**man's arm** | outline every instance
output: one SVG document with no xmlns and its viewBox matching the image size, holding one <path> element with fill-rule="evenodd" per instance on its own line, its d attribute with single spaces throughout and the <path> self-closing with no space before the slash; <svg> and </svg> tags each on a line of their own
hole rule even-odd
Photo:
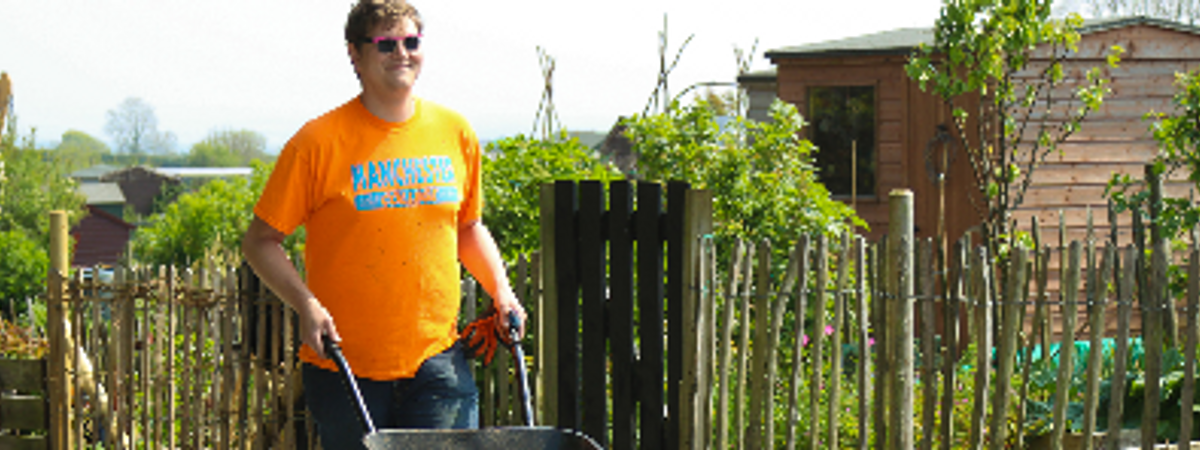
<svg viewBox="0 0 1200 450">
<path fill-rule="evenodd" d="M 521 337 L 525 334 L 526 313 L 512 289 L 507 275 L 502 257 L 492 236 L 480 220 L 461 227 L 458 234 L 458 253 L 460 261 L 475 278 L 480 282 L 487 293 L 493 298 L 494 306 L 499 313 L 503 324 L 508 325 L 508 312 L 515 311 L 521 320 L 520 329 Z"/>
<path fill-rule="evenodd" d="M 329 335 L 336 343 L 341 340 L 334 326 L 332 318 L 308 288 L 282 248 L 282 242 L 287 236 L 256 216 L 253 220 L 243 238 L 242 249 L 245 258 L 263 282 L 285 302 L 298 312 L 299 318 L 301 340 L 320 355 L 324 355 L 321 335 Z"/>
</svg>

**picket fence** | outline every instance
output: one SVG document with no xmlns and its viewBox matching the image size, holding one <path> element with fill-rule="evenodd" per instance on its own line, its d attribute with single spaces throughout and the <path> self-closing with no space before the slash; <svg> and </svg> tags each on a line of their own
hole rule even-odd
<svg viewBox="0 0 1200 450">
<path fill-rule="evenodd" d="M 606 418 L 582 417 L 566 424 L 554 394 L 562 392 L 558 354 L 574 352 L 586 361 L 580 341 L 566 350 L 552 295 L 562 271 L 547 271 L 544 254 L 523 258 L 515 266 L 514 285 L 531 313 L 525 361 L 512 361 L 505 352 L 479 374 L 484 425 L 520 424 L 512 366 L 519 363 L 529 366 L 538 422 L 581 429 L 612 448 L 922 448 L 1033 448 L 1043 439 L 1053 448 L 1065 448 L 1069 400 L 1082 403 L 1081 448 L 1113 448 L 1130 433 L 1095 434 L 1096 429 L 1121 429 L 1121 419 L 1139 415 L 1143 430 L 1132 438 L 1145 449 L 1155 447 L 1155 427 L 1164 420 L 1161 384 L 1165 349 L 1176 348 L 1183 357 L 1178 441 L 1191 441 L 1200 270 L 1200 252 L 1190 251 L 1186 303 L 1166 296 L 1167 264 L 1172 255 L 1158 232 L 1151 233 L 1149 264 L 1138 246 L 1122 248 L 1095 240 L 1013 249 L 1007 265 L 963 239 L 956 244 L 943 269 L 938 268 L 935 243 L 912 236 L 912 193 L 895 192 L 888 238 L 872 244 L 850 233 L 832 241 L 824 235 L 804 236 L 793 246 L 784 276 L 771 279 L 770 243 L 736 242 L 724 266 L 717 260 L 716 241 L 702 226 L 674 239 L 694 245 L 685 266 L 666 272 L 689 293 L 686 311 L 658 315 L 668 356 L 653 364 L 635 352 L 625 375 L 608 355 L 587 364 L 602 371 L 576 377 L 663 385 L 657 410 L 618 417 L 612 405 L 624 402 L 639 406 L 646 391 L 623 401 L 611 381 L 587 389 L 604 393 Z M 52 448 L 316 448 L 310 423 L 301 406 L 293 314 L 240 267 L 213 262 L 194 272 L 170 268 L 118 269 L 112 285 L 52 275 L 50 283 L 49 434 Z M 1131 356 L 1129 319 L 1135 307 L 1141 310 L 1144 382 L 1140 415 L 1125 411 Z M 1031 378 L 1051 357 L 1057 361 L 1057 386 L 1069 386 L 1079 364 L 1086 367 L 1082 392 L 1059 388 L 1048 394 L 1030 394 Z M 678 433 L 655 441 L 614 442 L 612 424 L 624 420 L 641 427 L 648 420 L 671 424 L 658 430 Z M 1050 354 L 1050 322 L 1060 319 L 1064 330 L 1076 330 L 1080 320 L 1087 323 L 1091 353 L 1075 355 L 1076 333 L 1061 333 L 1057 355 Z M 1053 404 L 1046 437 L 1027 434 L 1024 416 L 1034 401 Z M 1047 291 L 1050 252 L 1059 252 L 1063 267 L 1057 300 Z M 1118 377 L 1108 387 L 1108 424 L 1097 424 L 1104 375 Z M 1163 339 L 1177 331 L 1162 327 L 1166 312 L 1179 313 L 1183 339 Z M 464 321 L 477 310 L 476 287 L 465 286 Z M 1101 364 L 1102 338 L 1116 341 L 1111 369 Z M 678 357 L 683 369 L 673 378 L 662 361 Z M 1118 330 L 1105 329 L 1105 313 L 1116 307 Z M 953 394 L 968 383 L 974 388 L 965 406 Z M 591 394 L 576 398 L 580 411 L 590 411 Z M 621 327 L 602 309 L 604 328 Z M 687 334 L 684 344 L 674 348 L 667 338 Z M 974 349 L 975 360 L 961 359 L 968 346 Z M 690 206 L 705 203 L 679 192 Z"/>
</svg>

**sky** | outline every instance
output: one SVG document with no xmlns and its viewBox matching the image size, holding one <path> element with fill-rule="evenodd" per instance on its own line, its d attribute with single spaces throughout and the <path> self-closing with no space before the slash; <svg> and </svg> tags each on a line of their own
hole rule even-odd
<svg viewBox="0 0 1200 450">
<path fill-rule="evenodd" d="M 305 122 L 353 98 L 360 92 L 341 35 L 351 0 L 66 0 L 58 1 L 0 0 L 0 66 L 13 80 L 14 110 L 22 136 L 35 127 L 38 141 L 52 146 L 66 130 L 78 130 L 111 143 L 104 130 L 107 112 L 133 96 L 155 107 L 159 131 L 175 133 L 179 153 L 214 131 L 247 129 L 264 134 L 270 152 L 276 152 Z M 531 132 L 544 87 L 538 47 L 554 58 L 553 99 L 562 126 L 573 131 L 607 131 L 619 116 L 642 112 L 653 89 L 658 72 L 658 36 L 666 21 L 670 57 L 692 35 L 669 81 L 673 94 L 699 82 L 734 82 L 737 70 L 734 48 L 748 50 L 758 41 L 751 70 L 769 69 L 768 50 L 908 27 L 931 27 L 938 16 L 941 0 L 741 0 L 734 2 L 663 0 L 617 0 L 586 2 L 567 0 L 413 0 L 423 17 L 425 64 L 416 88 L 416 95 L 459 111 L 472 123 L 482 141 Z"/>
</svg>

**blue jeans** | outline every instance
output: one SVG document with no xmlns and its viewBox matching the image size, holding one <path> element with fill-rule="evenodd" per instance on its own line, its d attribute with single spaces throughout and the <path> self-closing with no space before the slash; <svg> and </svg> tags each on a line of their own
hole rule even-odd
<svg viewBox="0 0 1200 450">
<path fill-rule="evenodd" d="M 413 378 L 383 381 L 358 378 L 357 382 L 373 422 L 377 428 L 472 429 L 478 428 L 478 392 L 462 344 L 456 342 L 451 348 L 426 360 Z M 342 381 L 343 374 L 304 364 L 302 369 L 303 381 L 308 409 L 314 420 L 323 449 L 365 449 L 362 440 L 365 435 L 363 425 L 359 420 L 352 400 Z"/>
</svg>

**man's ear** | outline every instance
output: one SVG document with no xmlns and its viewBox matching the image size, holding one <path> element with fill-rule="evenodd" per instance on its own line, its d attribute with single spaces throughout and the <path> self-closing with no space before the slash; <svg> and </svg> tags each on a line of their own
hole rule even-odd
<svg viewBox="0 0 1200 450">
<path fill-rule="evenodd" d="M 357 45 L 353 43 L 347 43 L 347 49 L 348 55 L 352 64 L 356 64 L 360 56 L 358 50 Z"/>
</svg>

